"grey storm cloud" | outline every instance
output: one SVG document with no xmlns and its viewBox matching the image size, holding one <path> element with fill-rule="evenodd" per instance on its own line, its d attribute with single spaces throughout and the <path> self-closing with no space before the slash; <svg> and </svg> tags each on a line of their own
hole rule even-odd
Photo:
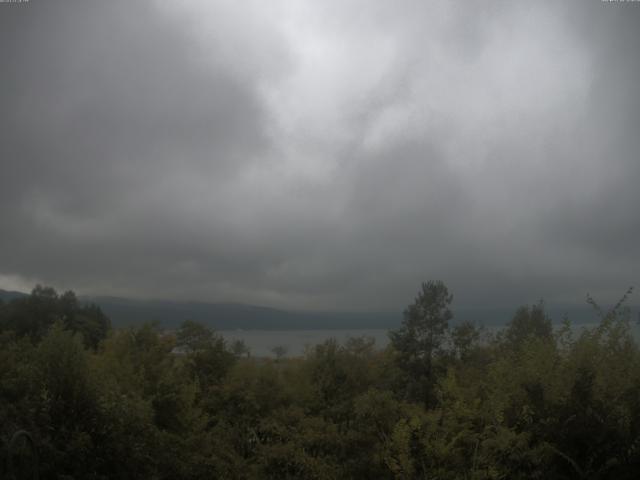
<svg viewBox="0 0 640 480">
<path fill-rule="evenodd" d="M 242 302 L 311 309 L 400 309 L 409 302 L 422 279 L 443 279 L 455 293 L 457 303 L 473 305 L 518 304 L 543 297 L 552 302 L 580 302 L 588 290 L 608 301 L 639 281 L 640 202 L 640 3 L 599 1 L 545 2 L 280 1 L 210 2 L 33 0 L 18 4 L 0 4 L 0 289 L 42 282 L 82 293 Z"/>
</svg>

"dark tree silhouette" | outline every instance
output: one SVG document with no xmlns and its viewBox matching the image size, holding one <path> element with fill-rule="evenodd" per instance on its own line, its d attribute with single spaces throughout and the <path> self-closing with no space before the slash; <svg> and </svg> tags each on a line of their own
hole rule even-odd
<svg viewBox="0 0 640 480">
<path fill-rule="evenodd" d="M 400 329 L 390 332 L 391 343 L 398 354 L 399 366 L 409 375 L 407 380 L 408 394 L 410 398 L 421 397 L 427 403 L 433 381 L 433 373 L 434 357 L 441 348 L 449 322 L 453 317 L 450 307 L 453 297 L 446 286 L 442 281 L 422 282 L 421 288 L 414 302 L 404 312 L 404 319 Z"/>
</svg>

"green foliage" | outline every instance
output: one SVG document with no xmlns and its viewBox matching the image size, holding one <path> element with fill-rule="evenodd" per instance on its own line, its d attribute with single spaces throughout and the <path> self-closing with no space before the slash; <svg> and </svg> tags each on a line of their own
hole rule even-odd
<svg viewBox="0 0 640 480">
<path fill-rule="evenodd" d="M 58 321 L 62 323 L 66 329 L 81 334 L 85 345 L 95 349 L 98 345 L 107 335 L 110 328 L 110 321 L 97 305 L 91 304 L 81 304 L 73 292 L 69 290 L 60 296 L 53 288 L 37 285 L 29 296 L 12 300 L 6 304 L 0 304 L 0 330 L 10 330 L 20 337 L 27 337 L 36 342 L 42 339 L 54 323 Z"/>
<path fill-rule="evenodd" d="M 190 375 L 198 382 L 202 390 L 206 391 L 213 385 L 218 384 L 232 366 L 236 360 L 235 355 L 227 349 L 224 339 L 209 328 L 196 322 L 190 321 L 185 321 L 178 330 L 176 338 L 176 345 L 185 355 L 185 366 Z"/>
<path fill-rule="evenodd" d="M 530 307 L 524 306 L 519 308 L 505 330 L 504 337 L 507 344 L 513 348 L 518 348 L 525 342 L 532 338 L 536 338 L 550 340 L 553 335 L 553 331 L 551 319 L 545 314 L 543 301 L 538 304 Z"/>
<path fill-rule="evenodd" d="M 447 338 L 451 296 L 441 282 L 429 282 L 406 312 L 402 328 L 392 334 L 393 342 L 386 350 L 376 349 L 372 338 L 353 338 L 342 344 L 332 339 L 308 349 L 305 356 L 274 359 L 248 357 L 244 348 L 228 347 L 222 337 L 196 322 L 185 322 L 177 332 L 163 332 L 154 324 L 102 333 L 90 341 L 88 315 L 100 316 L 79 305 L 75 296 L 38 287 L 27 300 L 0 305 L 0 478 L 11 478 L 7 468 L 10 455 L 26 472 L 37 467 L 41 478 L 90 479 L 374 479 L 632 479 L 640 469 L 640 350 L 632 335 L 626 296 L 607 313 L 588 297 L 601 322 L 593 329 L 574 332 L 568 320 L 555 331 L 541 304 L 519 309 L 510 323 L 495 338 L 483 337 L 479 328 L 469 322 L 455 325 Z M 36 465 L 28 451 L 9 451 L 9 440 L 18 430 L 27 430 L 33 438 L 40 458 Z"/>
<path fill-rule="evenodd" d="M 449 323 L 453 316 L 450 307 L 453 297 L 444 283 L 440 281 L 422 282 L 421 290 L 413 303 L 404 312 L 403 324 L 399 330 L 390 332 L 391 343 L 398 355 L 398 364 L 406 373 L 406 390 L 407 398 L 426 402 L 427 406 L 433 399 L 433 387 L 435 383 L 434 366 L 436 358 L 441 349 Z"/>
<path fill-rule="evenodd" d="M 247 357 L 247 358 L 251 356 L 251 352 L 249 348 L 243 340 L 237 339 L 231 345 L 231 350 L 236 357 Z"/>
<path fill-rule="evenodd" d="M 451 332 L 451 342 L 456 356 L 461 360 L 468 360 L 473 350 L 478 344 L 482 334 L 482 330 L 473 323 L 469 321 L 465 321 L 455 326 Z"/>
</svg>

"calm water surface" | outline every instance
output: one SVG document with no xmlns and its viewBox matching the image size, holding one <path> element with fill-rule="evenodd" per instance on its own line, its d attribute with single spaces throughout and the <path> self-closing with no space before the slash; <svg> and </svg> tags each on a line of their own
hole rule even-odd
<svg viewBox="0 0 640 480">
<path fill-rule="evenodd" d="M 225 330 L 219 331 L 228 342 L 243 340 L 250 350 L 252 356 L 263 357 L 274 357 L 273 348 L 282 345 L 287 351 L 286 356 L 299 356 L 303 355 L 307 347 L 319 344 L 331 338 L 336 339 L 340 344 L 344 344 L 349 338 L 370 337 L 375 340 L 375 348 L 382 349 L 389 345 L 388 329 L 341 329 L 339 330 L 284 330 L 280 331 L 268 330 Z M 596 324 L 573 325 L 575 335 L 579 334 L 583 329 L 595 327 Z M 640 342 L 640 328 L 636 322 L 631 322 L 632 330 L 636 340 Z M 484 329 L 489 333 L 496 332 L 504 327 L 491 326 Z"/>
</svg>

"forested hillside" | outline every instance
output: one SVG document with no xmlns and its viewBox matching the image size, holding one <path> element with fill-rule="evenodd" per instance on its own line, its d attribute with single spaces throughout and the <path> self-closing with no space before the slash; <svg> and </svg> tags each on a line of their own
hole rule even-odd
<svg viewBox="0 0 640 480">
<path fill-rule="evenodd" d="M 390 332 L 390 347 L 380 351 L 368 338 L 354 338 L 342 346 L 331 340 L 309 349 L 303 358 L 253 358 L 241 344 L 229 345 L 209 327 L 187 321 L 171 335 L 151 324 L 114 330 L 99 307 L 79 303 L 72 291 L 63 294 L 38 286 L 29 296 L 0 303 L 0 478 L 31 478 L 35 468 L 42 479 L 481 479 L 575 478 L 632 479 L 640 472 L 640 352 L 630 332 L 630 316 L 624 305 L 626 295 L 611 311 L 604 311 L 589 297 L 599 326 L 579 334 L 573 333 L 569 322 L 554 330 L 542 304 L 519 308 L 503 331 L 490 335 L 469 321 L 452 325 L 452 295 L 442 282 L 423 283 L 414 303 L 406 308 L 401 328 Z"/>
</svg>

